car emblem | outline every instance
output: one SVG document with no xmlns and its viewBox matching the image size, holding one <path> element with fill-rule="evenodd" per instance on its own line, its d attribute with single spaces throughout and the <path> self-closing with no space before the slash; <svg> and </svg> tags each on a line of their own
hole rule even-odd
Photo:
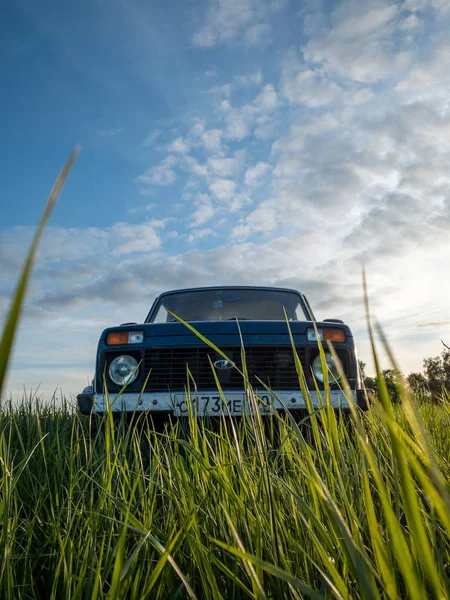
<svg viewBox="0 0 450 600">
<path fill-rule="evenodd" d="M 227 370 L 232 368 L 234 366 L 233 365 L 230 361 L 223 359 L 219 360 L 218 360 L 213 363 L 215 368 L 221 370 Z"/>
</svg>

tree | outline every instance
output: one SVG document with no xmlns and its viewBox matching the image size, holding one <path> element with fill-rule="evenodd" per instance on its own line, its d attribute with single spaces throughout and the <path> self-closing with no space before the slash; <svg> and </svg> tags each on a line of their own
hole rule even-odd
<svg viewBox="0 0 450 600">
<path fill-rule="evenodd" d="M 358 360 L 358 364 L 360 373 L 361 380 L 363 381 L 366 379 L 366 375 L 365 371 L 366 363 L 365 364 L 362 360 Z"/>
<path fill-rule="evenodd" d="M 422 373 L 418 373 L 412 372 L 406 378 L 407 384 L 411 391 L 416 397 L 421 398 L 428 398 L 431 396 L 430 389 L 428 385 L 428 381 L 426 377 Z"/>
<path fill-rule="evenodd" d="M 442 393 L 444 389 L 450 389 L 450 349 L 446 348 L 440 356 L 427 358 L 423 360 L 424 372 L 431 395 L 436 396 Z"/>
<path fill-rule="evenodd" d="M 393 402 L 399 402 L 398 382 L 405 379 L 403 375 L 398 369 L 386 369 L 382 371 L 382 375 L 386 384 L 390 397 Z M 377 376 L 373 377 L 366 376 L 365 371 L 366 363 L 360 360 L 358 360 L 361 377 L 364 383 L 364 386 L 368 389 L 380 390 L 379 379 Z"/>
<path fill-rule="evenodd" d="M 387 389 L 392 402 L 400 402 L 400 396 L 398 384 L 401 382 L 404 382 L 404 377 L 402 373 L 397 369 L 385 369 L 382 371 L 382 375 L 386 384 Z"/>
<path fill-rule="evenodd" d="M 392 402 L 397 402 L 401 399 L 397 385 L 401 382 L 407 385 L 412 393 L 420 399 L 438 399 L 446 391 L 450 394 L 450 347 L 443 342 L 445 349 L 440 356 L 430 357 L 423 360 L 424 373 L 418 373 L 412 372 L 406 378 L 398 369 L 386 369 L 381 371 Z M 373 377 L 367 376 L 365 370 L 367 364 L 360 360 L 358 361 L 360 374 L 366 388 L 376 389 L 379 393 L 380 383 L 377 376 Z"/>
</svg>

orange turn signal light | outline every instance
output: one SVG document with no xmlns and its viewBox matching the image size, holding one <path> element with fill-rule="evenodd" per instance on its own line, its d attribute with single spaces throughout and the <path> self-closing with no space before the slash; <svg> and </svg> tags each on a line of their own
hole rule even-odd
<svg viewBox="0 0 450 600">
<path fill-rule="evenodd" d="M 331 329 L 322 329 L 322 341 L 341 342 L 345 342 L 346 337 L 343 329 L 334 329 L 329 328 Z"/>
<path fill-rule="evenodd" d="M 116 331 L 114 332 L 108 332 L 106 339 L 106 343 L 109 345 L 123 345 L 128 344 L 129 340 L 129 331 Z"/>
</svg>

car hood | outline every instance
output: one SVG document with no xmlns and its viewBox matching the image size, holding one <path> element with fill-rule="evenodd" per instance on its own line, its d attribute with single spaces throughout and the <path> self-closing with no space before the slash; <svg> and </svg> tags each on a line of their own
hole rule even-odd
<svg viewBox="0 0 450 600">
<path fill-rule="evenodd" d="M 290 330 L 294 336 L 306 336 L 306 329 L 313 327 L 313 321 L 289 322 L 289 329 L 286 321 L 256 321 L 242 320 L 238 322 L 234 321 L 205 321 L 188 323 L 200 334 L 208 338 L 218 336 L 233 336 L 241 334 L 244 338 L 249 337 L 253 338 L 258 335 L 269 336 L 287 336 Z M 127 330 L 135 330 L 144 331 L 145 338 L 158 338 L 191 336 L 196 335 L 185 324 L 177 323 L 142 324 L 127 326 Z M 346 324 L 324 322 L 316 322 L 317 327 L 344 329 L 347 337 L 353 337 L 349 328 Z M 109 328 L 102 333 L 102 339 L 110 331 L 119 329 L 115 328 Z"/>
</svg>

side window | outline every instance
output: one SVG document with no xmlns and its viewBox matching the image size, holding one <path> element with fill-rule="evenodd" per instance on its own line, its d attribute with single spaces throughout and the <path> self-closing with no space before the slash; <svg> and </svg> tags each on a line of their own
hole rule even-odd
<svg viewBox="0 0 450 600">
<path fill-rule="evenodd" d="M 165 308 L 161 305 L 153 322 L 156 323 L 165 323 L 169 321 L 170 317 L 169 313 L 167 312 Z"/>
<path fill-rule="evenodd" d="M 295 320 L 298 321 L 302 321 L 306 318 L 305 317 L 304 311 L 301 305 L 297 305 L 295 312 Z"/>
</svg>

